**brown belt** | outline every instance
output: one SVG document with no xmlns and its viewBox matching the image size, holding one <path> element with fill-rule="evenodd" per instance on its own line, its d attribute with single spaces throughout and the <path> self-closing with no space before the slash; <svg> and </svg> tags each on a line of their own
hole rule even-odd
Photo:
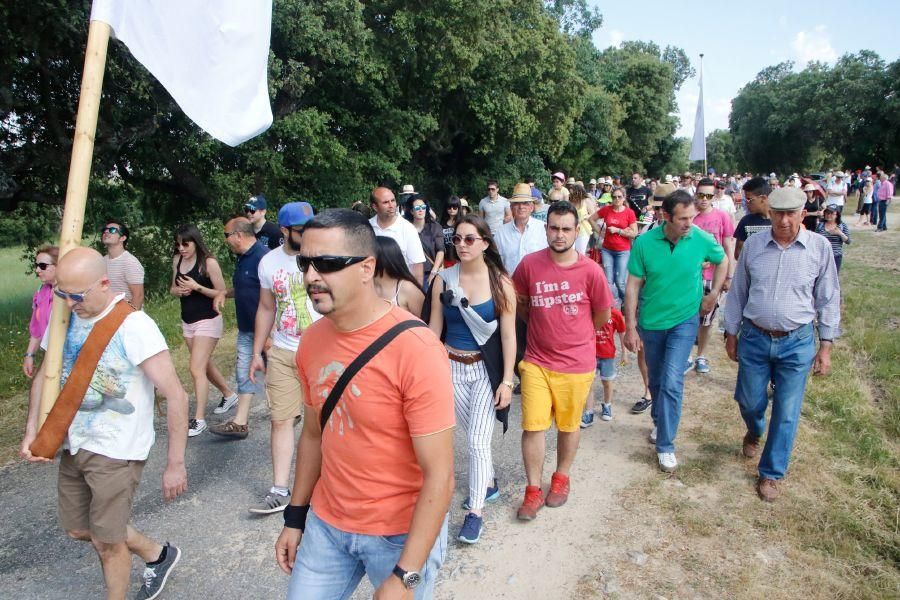
<svg viewBox="0 0 900 600">
<path fill-rule="evenodd" d="M 779 331 L 771 330 L 761 327 L 751 320 L 751 324 L 756 328 L 769 336 L 773 338 L 780 338 L 788 336 L 792 331 Z"/>
<path fill-rule="evenodd" d="M 450 360 L 460 363 L 469 365 L 473 364 L 482 360 L 482 356 L 480 352 L 469 354 L 458 354 L 448 351 L 448 356 Z"/>
</svg>

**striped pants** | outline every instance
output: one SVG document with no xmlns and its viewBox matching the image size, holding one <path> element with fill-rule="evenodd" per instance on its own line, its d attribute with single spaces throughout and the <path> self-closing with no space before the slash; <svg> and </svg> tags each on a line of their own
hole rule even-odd
<svg viewBox="0 0 900 600">
<path fill-rule="evenodd" d="M 454 390 L 455 412 L 457 421 L 466 433 L 469 459 L 468 464 L 469 497 L 472 510 L 479 510 L 483 508 L 487 489 L 494 479 L 491 444 L 495 419 L 494 398 L 488 374 L 482 360 L 470 365 L 451 360 L 451 376 Z"/>
</svg>

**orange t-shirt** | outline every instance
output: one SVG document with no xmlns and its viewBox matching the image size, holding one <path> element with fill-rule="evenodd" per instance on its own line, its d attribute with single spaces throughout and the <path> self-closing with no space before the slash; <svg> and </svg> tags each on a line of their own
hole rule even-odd
<svg viewBox="0 0 900 600">
<path fill-rule="evenodd" d="M 455 426 L 453 390 L 447 353 L 437 336 L 427 328 L 415 328 L 401 333 L 350 380 L 322 434 L 322 459 L 321 474 L 310 501 L 318 517 L 332 526 L 346 532 L 370 535 L 394 535 L 408 532 L 413 511 L 424 479 L 413 449 L 412 438 L 440 432 Z M 347 366 L 367 347 L 392 326 L 412 316 L 404 310 L 394 306 L 387 314 L 368 326 L 351 332 L 339 332 L 329 319 L 321 319 L 305 330 L 296 358 L 306 405 L 314 409 L 317 418 L 330 391 Z"/>
</svg>

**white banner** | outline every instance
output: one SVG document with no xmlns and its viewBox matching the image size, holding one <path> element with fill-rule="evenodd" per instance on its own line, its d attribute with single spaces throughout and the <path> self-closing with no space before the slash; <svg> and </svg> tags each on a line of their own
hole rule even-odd
<svg viewBox="0 0 900 600">
<path fill-rule="evenodd" d="M 273 121 L 268 94 L 267 73 L 272 11 L 272 0 L 94 0 L 91 19 L 109 23 L 116 38 L 128 47 L 133 56 L 158 79 L 189 118 L 212 136 L 231 146 L 235 146 L 265 131 Z"/>
</svg>

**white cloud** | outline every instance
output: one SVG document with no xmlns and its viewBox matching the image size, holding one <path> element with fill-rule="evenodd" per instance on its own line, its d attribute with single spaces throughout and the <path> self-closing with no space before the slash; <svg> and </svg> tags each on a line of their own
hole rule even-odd
<svg viewBox="0 0 900 600">
<path fill-rule="evenodd" d="M 837 58 L 837 54 L 832 46 L 828 36 L 826 25 L 818 25 L 811 32 L 803 31 L 798 32 L 793 40 L 792 45 L 794 51 L 798 62 L 800 66 L 804 66 L 810 61 L 834 62 Z"/>
</svg>

